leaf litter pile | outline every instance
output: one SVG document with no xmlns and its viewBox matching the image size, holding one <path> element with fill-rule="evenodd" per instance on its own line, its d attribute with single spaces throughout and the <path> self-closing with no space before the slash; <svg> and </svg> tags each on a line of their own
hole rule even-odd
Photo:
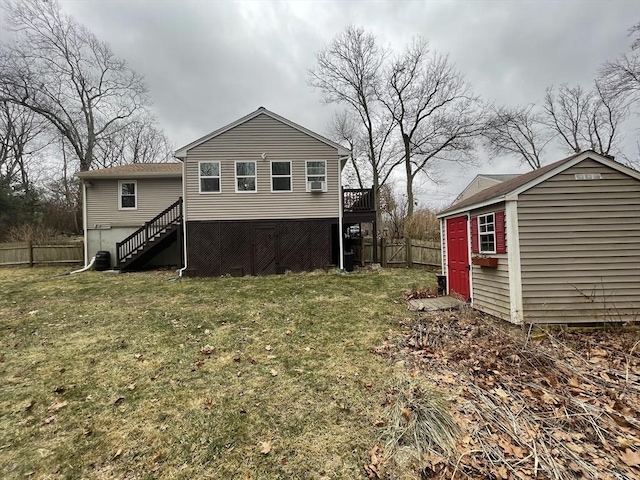
<svg viewBox="0 0 640 480">
<path fill-rule="evenodd" d="M 450 398 L 449 410 L 459 429 L 455 452 L 445 453 L 446 449 L 430 444 L 415 466 L 421 478 L 494 478 L 498 479 L 573 478 L 630 479 L 640 477 L 640 330 L 636 328 L 588 331 L 559 330 L 535 333 L 532 337 L 514 326 L 469 310 L 430 313 L 403 320 L 401 338 L 388 339 L 376 352 L 403 361 L 413 376 L 425 379 Z M 384 473 L 379 452 L 375 452 L 378 468 L 369 470 L 370 478 L 395 476 Z"/>
</svg>

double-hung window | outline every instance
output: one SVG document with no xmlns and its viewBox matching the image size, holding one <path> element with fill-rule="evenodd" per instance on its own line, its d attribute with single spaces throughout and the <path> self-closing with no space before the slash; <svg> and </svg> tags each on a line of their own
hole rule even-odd
<svg viewBox="0 0 640 480">
<path fill-rule="evenodd" d="M 327 191 L 326 161 L 306 161 L 306 175 L 307 191 Z"/>
<path fill-rule="evenodd" d="M 239 161 L 235 163 L 236 192 L 256 192 L 257 188 L 256 183 L 256 161 L 241 162 Z"/>
<path fill-rule="evenodd" d="M 199 163 L 199 183 L 200 193 L 221 193 L 220 176 L 220 162 L 207 162 L 203 161 Z"/>
<path fill-rule="evenodd" d="M 480 253 L 496 253 L 496 241 L 495 218 L 494 213 L 478 216 L 478 233 L 479 237 Z"/>
<path fill-rule="evenodd" d="M 134 180 L 129 180 L 125 181 L 118 181 L 118 208 L 121 210 L 133 210 L 137 209 L 137 182 Z"/>
<path fill-rule="evenodd" d="M 291 162 L 287 161 L 284 162 L 274 161 L 271 164 L 271 188 L 272 192 L 292 192 Z"/>
</svg>

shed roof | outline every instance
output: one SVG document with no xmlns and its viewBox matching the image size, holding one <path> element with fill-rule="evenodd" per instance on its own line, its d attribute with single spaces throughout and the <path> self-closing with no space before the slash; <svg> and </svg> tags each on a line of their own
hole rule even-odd
<svg viewBox="0 0 640 480">
<path fill-rule="evenodd" d="M 338 150 L 338 154 L 347 156 L 350 152 L 347 148 L 320 135 L 287 119 L 270 111 L 263 107 L 259 107 L 257 110 L 229 124 L 198 139 L 177 150 L 174 155 L 176 158 L 181 159 L 185 158 L 189 150 L 238 126 L 262 114 L 266 115 L 322 142 Z"/>
<path fill-rule="evenodd" d="M 465 211 L 504 200 L 506 196 L 513 193 L 517 194 L 542 182 L 549 176 L 553 176 L 574 164 L 588 158 L 592 159 L 621 171 L 640 180 L 640 173 L 617 162 L 610 157 L 598 154 L 591 150 L 574 154 L 538 169 L 521 175 L 485 189 L 470 197 L 452 205 L 438 213 L 437 217 L 443 217 L 451 214 Z"/>
<path fill-rule="evenodd" d="M 81 179 L 102 178 L 129 178 L 152 177 L 182 177 L 182 164 L 178 163 L 137 163 L 113 167 L 80 172 L 76 175 Z"/>
</svg>

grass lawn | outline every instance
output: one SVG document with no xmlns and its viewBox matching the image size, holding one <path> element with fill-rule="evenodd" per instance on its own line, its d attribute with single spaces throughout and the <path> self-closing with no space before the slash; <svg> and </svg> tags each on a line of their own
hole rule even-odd
<svg viewBox="0 0 640 480">
<path fill-rule="evenodd" d="M 401 269 L 341 276 L 335 273 L 296 274 L 258 278 L 225 278 L 169 280 L 173 273 L 107 274 L 89 272 L 69 277 L 55 277 L 62 269 L 41 268 L 0 270 L 0 478 L 87 478 L 338 479 L 363 478 L 369 452 L 382 432 L 374 424 L 382 415 L 386 391 L 405 371 L 371 352 L 408 312 L 401 296 L 405 288 L 433 286 L 434 276 L 424 271 Z"/>
</svg>

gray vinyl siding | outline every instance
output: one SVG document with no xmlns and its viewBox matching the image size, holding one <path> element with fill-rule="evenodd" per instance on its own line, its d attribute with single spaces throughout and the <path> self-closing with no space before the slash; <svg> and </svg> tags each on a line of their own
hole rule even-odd
<svg viewBox="0 0 640 480">
<path fill-rule="evenodd" d="M 640 181 L 592 160 L 587 159 L 520 195 L 518 203 L 519 229 L 524 316 L 526 322 L 563 323 L 636 320 L 640 317 Z M 601 173 L 602 180 L 575 180 L 575 173 Z"/>
<path fill-rule="evenodd" d="M 338 153 L 336 149 L 266 115 L 262 114 L 189 150 L 186 159 L 186 193 L 188 221 L 320 218 L 335 218 L 339 217 Z M 219 161 L 221 170 L 221 194 L 199 193 L 199 161 Z M 235 161 L 256 161 L 257 171 L 257 193 L 235 193 Z M 306 160 L 325 160 L 327 165 L 327 192 L 311 193 L 306 191 Z M 271 192 L 270 166 L 272 161 L 292 161 L 292 192 Z M 266 161 L 260 158 L 264 152 L 267 156 Z"/>
<path fill-rule="evenodd" d="M 479 310 L 505 320 L 510 320 L 509 274 L 508 263 L 508 259 L 506 254 L 491 254 L 490 257 L 494 258 L 498 258 L 498 268 L 489 268 L 472 265 L 472 295 L 473 307 Z M 505 209 L 505 204 L 503 202 L 498 204 L 471 211 L 471 217 L 481 215 Z M 507 250 L 509 247 L 509 240 L 507 237 Z"/>
<path fill-rule="evenodd" d="M 174 177 L 172 178 L 137 178 L 137 210 L 118 210 L 118 180 L 130 180 L 126 178 L 118 179 L 91 179 L 91 184 L 87 184 L 87 229 L 110 227 L 125 227 L 140 226 L 154 217 L 177 200 L 182 194 L 182 178 Z"/>
<path fill-rule="evenodd" d="M 468 185 L 458 197 L 455 202 L 458 202 L 468 198 L 485 189 L 493 186 L 501 182 L 500 181 L 479 176 L 474 179 L 474 181 Z"/>
</svg>

